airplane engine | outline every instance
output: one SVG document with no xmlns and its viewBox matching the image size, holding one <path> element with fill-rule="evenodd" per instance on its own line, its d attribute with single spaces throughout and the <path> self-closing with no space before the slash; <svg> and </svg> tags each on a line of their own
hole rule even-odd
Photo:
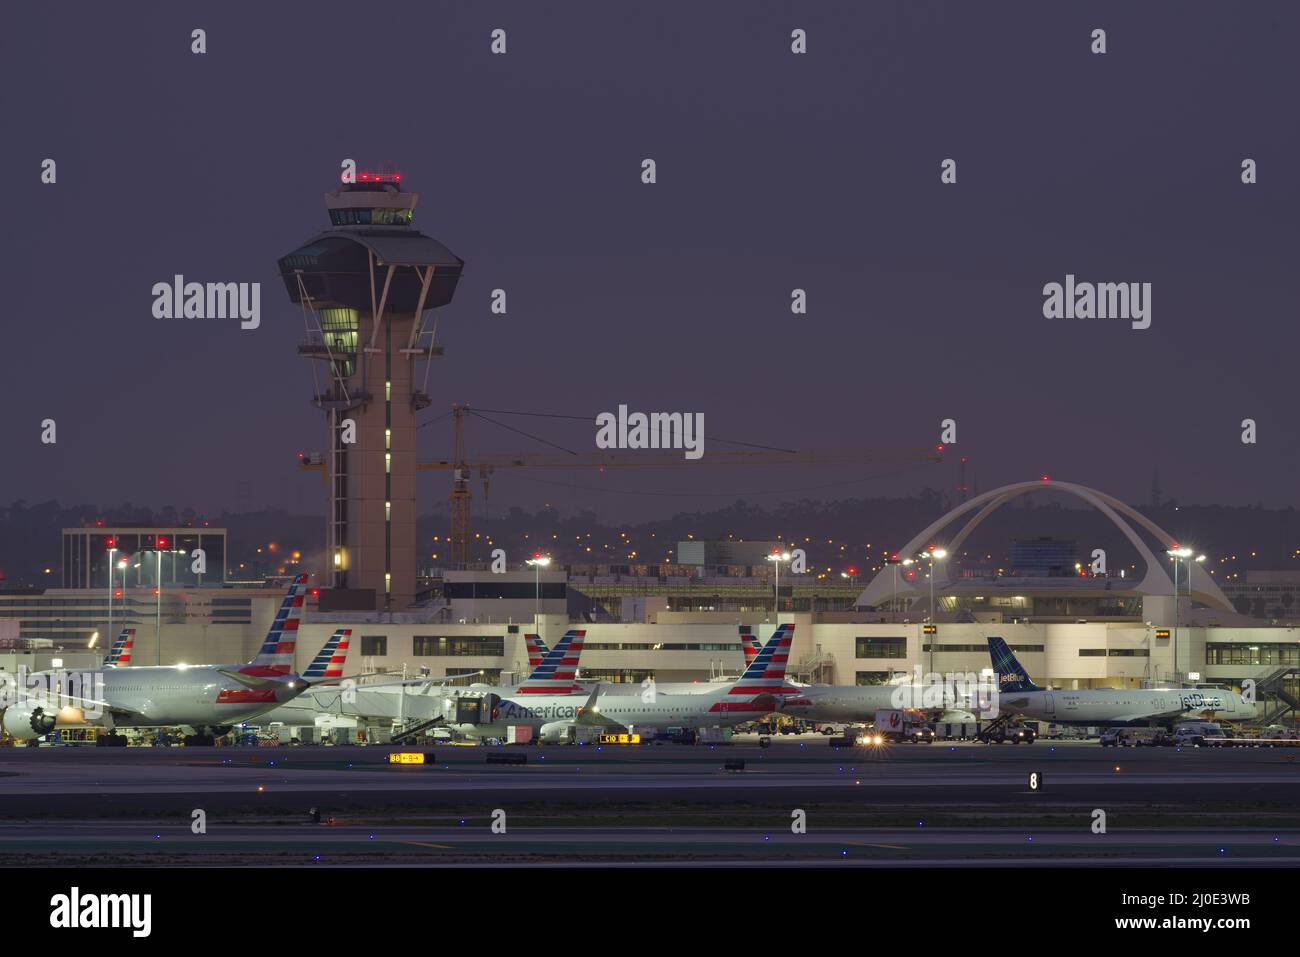
<svg viewBox="0 0 1300 957">
<path fill-rule="evenodd" d="M 572 722 L 568 721 L 554 721 L 541 726 L 538 736 L 539 740 L 545 744 L 567 743 L 571 740 Z"/>
<path fill-rule="evenodd" d="M 48 713 L 41 707 L 20 707 L 12 706 L 6 709 L 2 721 L 4 730 L 17 740 L 31 740 L 49 733 L 55 729 L 56 716 Z"/>
</svg>

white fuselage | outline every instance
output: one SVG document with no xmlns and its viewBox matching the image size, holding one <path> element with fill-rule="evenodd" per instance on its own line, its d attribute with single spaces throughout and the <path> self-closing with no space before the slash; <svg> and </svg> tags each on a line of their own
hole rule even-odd
<svg viewBox="0 0 1300 957">
<path fill-rule="evenodd" d="M 1024 692 L 1002 692 L 998 706 L 1003 713 L 1061 724 L 1104 725 L 1175 719 L 1180 717 L 1205 714 L 1232 720 L 1248 720 L 1256 715 L 1256 707 L 1234 692 L 1216 689 L 1121 689 L 1039 690 Z"/>
<path fill-rule="evenodd" d="M 730 727 L 757 719 L 775 710 L 776 702 L 772 695 L 729 695 L 730 685 L 710 691 L 686 694 L 655 694 L 650 702 L 634 695 L 600 695 L 595 709 L 603 726 L 629 730 L 648 729 Z"/>
<path fill-rule="evenodd" d="M 135 667 L 103 670 L 103 686 L 97 696 L 113 709 L 131 713 L 129 717 L 107 714 L 101 718 L 86 716 L 87 723 L 108 726 L 128 727 L 207 726 L 212 727 L 234 725 L 255 717 L 295 697 L 307 685 L 299 676 L 290 675 L 265 687 L 251 688 L 219 672 L 237 671 L 242 665 L 219 666 L 218 665 Z"/>
</svg>

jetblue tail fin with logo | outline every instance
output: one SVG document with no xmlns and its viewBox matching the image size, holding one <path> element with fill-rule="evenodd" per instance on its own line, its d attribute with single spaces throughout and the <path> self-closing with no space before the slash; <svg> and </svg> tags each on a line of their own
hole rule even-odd
<svg viewBox="0 0 1300 957">
<path fill-rule="evenodd" d="M 1032 680 L 1016 658 L 1011 649 L 1000 636 L 988 636 L 988 643 L 993 669 L 997 676 L 1000 693 L 1017 693 L 1041 690 Z"/>
<path fill-rule="evenodd" d="M 554 648 L 548 650 L 526 680 L 516 689 L 517 693 L 564 695 L 584 690 L 576 682 L 578 664 L 586 630 L 568 630 Z"/>
<path fill-rule="evenodd" d="M 341 678 L 350 643 L 351 629 L 338 629 L 333 633 L 302 675 L 305 680 L 312 684 Z"/>
<path fill-rule="evenodd" d="M 247 665 L 240 669 L 240 673 L 264 677 L 272 677 L 286 675 L 293 672 L 297 634 L 308 586 L 308 575 L 303 574 L 296 577 L 290 586 L 258 655 Z"/>
<path fill-rule="evenodd" d="M 123 628 L 119 635 L 114 641 L 109 652 L 104 661 L 104 667 L 115 668 L 126 667 L 130 665 L 133 652 L 135 629 L 131 628 Z"/>
</svg>

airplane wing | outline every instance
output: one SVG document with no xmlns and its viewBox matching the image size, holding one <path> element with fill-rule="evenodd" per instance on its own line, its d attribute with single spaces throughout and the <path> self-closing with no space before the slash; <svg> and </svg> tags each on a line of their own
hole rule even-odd
<svg viewBox="0 0 1300 957">
<path fill-rule="evenodd" d="M 246 674 L 225 669 L 217 669 L 218 673 L 252 689 L 262 689 L 284 685 L 283 677 L 271 677 Z"/>
<path fill-rule="evenodd" d="M 575 724 L 583 726 L 596 727 L 616 727 L 620 728 L 625 727 L 617 721 L 609 718 L 602 714 L 599 709 L 598 700 L 602 685 L 598 682 L 592 689 L 584 705 L 579 708 Z"/>
<path fill-rule="evenodd" d="M 450 675 L 438 677 L 426 676 L 415 678 L 363 684 L 359 683 L 355 685 L 355 690 L 369 690 L 377 688 L 408 686 L 406 687 L 435 685 L 465 678 L 486 675 L 484 671 L 459 675 Z M 333 684 L 350 678 L 354 680 L 364 677 L 368 677 L 385 673 L 374 672 L 337 679 L 332 679 L 328 682 L 322 682 L 317 684 Z"/>
<path fill-rule="evenodd" d="M 96 711 L 109 714 L 116 720 L 128 721 L 147 717 L 140 712 L 105 701 L 84 696 L 64 693 L 54 695 L 53 700 L 44 700 L 35 694 L 30 696 L 34 704 L 41 707 L 62 708 L 70 705 L 84 712 L 93 707 Z"/>
</svg>

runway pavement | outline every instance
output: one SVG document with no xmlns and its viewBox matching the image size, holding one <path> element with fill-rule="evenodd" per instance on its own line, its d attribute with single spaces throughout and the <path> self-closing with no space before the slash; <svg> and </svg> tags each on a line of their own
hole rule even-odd
<svg viewBox="0 0 1300 957">
<path fill-rule="evenodd" d="M 832 749 L 824 739 L 809 737 L 757 745 L 528 747 L 513 749 L 443 746 L 420 750 L 431 758 L 427 766 L 390 766 L 387 747 L 223 748 L 29 748 L 0 750 L 0 863 L 229 863 L 256 852 L 258 861 L 341 864 L 717 862 L 1000 863 L 1296 863 L 1300 856 L 1300 752 L 1287 750 L 1103 749 L 1094 743 L 1011 745 L 898 745 L 880 750 Z M 526 766 L 488 764 L 489 753 L 526 754 Z M 202 809 L 209 831 L 195 836 L 189 827 L 194 809 Z M 1109 817 L 1108 834 L 1092 832 L 1097 809 Z M 807 817 L 806 834 L 790 830 L 796 810 Z M 504 815 L 506 834 L 491 831 L 495 811 Z M 310 807 L 320 810 L 323 824 L 305 824 Z M 1041 786 L 1031 790 L 1029 772 L 1037 772 Z"/>
</svg>

